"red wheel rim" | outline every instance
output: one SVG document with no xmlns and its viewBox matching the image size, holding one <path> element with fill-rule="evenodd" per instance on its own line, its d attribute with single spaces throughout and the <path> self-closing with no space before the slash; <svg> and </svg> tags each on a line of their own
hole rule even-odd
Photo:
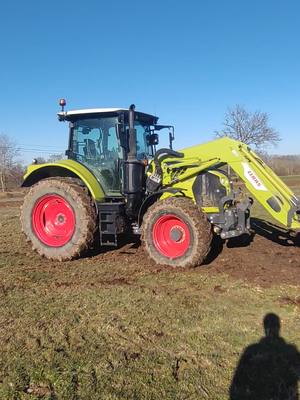
<svg viewBox="0 0 300 400">
<path fill-rule="evenodd" d="M 166 257 L 174 259 L 183 256 L 189 248 L 190 244 L 190 231 L 188 225 L 181 219 L 175 215 L 171 214 L 167 214 L 160 217 L 155 223 L 153 227 L 153 238 L 154 244 L 157 250 Z"/>
<path fill-rule="evenodd" d="M 67 201 L 62 196 L 54 194 L 44 196 L 37 201 L 32 212 L 32 227 L 38 239 L 48 246 L 53 247 L 61 247 L 70 241 L 75 229 L 75 217 L 73 209 Z"/>
</svg>

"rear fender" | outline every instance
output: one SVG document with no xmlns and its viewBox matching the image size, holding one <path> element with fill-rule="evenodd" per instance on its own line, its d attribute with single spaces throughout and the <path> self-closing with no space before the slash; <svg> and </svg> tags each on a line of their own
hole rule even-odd
<svg viewBox="0 0 300 400">
<path fill-rule="evenodd" d="M 33 185 L 39 181 L 46 178 L 55 177 L 68 177 L 79 178 L 84 184 L 88 189 L 90 193 L 94 200 L 100 202 L 104 201 L 105 196 L 103 190 L 101 186 L 94 175 L 87 168 L 81 164 L 73 160 L 63 160 L 53 163 L 48 163 L 37 165 L 32 165 L 28 166 L 22 185 L 24 187 L 28 187 Z"/>
</svg>

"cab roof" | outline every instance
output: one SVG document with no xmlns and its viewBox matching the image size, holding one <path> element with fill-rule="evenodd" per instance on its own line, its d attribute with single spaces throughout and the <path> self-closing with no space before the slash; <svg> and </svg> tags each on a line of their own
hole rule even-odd
<svg viewBox="0 0 300 400">
<path fill-rule="evenodd" d="M 70 120 L 77 119 L 84 115 L 87 116 L 95 116 L 98 114 L 112 115 L 110 116 L 116 115 L 123 114 L 121 113 L 128 114 L 129 110 L 124 108 L 94 108 L 90 109 L 82 109 L 66 111 L 60 112 L 57 114 L 60 120 Z M 153 123 L 157 123 L 158 119 L 158 117 L 148 114 L 137 111 L 135 111 L 135 114 L 139 115 L 141 118 L 153 120 Z"/>
</svg>

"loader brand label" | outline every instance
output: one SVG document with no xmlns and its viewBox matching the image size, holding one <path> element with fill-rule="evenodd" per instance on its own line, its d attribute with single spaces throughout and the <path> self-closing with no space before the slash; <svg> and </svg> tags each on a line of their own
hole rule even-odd
<svg viewBox="0 0 300 400">
<path fill-rule="evenodd" d="M 244 170 L 244 175 L 245 177 L 251 184 L 256 190 L 265 191 L 267 191 L 267 189 L 260 179 L 258 178 L 256 174 L 251 168 L 248 163 L 242 163 Z"/>
</svg>

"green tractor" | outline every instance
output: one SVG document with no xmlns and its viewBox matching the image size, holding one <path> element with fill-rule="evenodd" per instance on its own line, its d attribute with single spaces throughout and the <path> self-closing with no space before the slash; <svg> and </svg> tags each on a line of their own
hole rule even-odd
<svg viewBox="0 0 300 400">
<path fill-rule="evenodd" d="M 29 165 L 22 186 L 30 187 L 21 209 L 21 221 L 23 231 L 35 250 L 46 258 L 56 260 L 68 260 L 78 257 L 93 246 L 117 246 L 122 235 L 140 235 L 146 253 L 158 264 L 185 267 L 191 267 L 201 264 L 209 252 L 214 234 L 226 239 L 249 233 L 250 225 L 250 210 L 253 200 L 239 191 L 235 191 L 226 172 L 229 166 L 244 184 L 246 188 L 276 220 L 291 230 L 300 230 L 300 201 L 272 170 L 245 144 L 228 138 L 223 138 L 177 151 L 173 151 L 174 130 L 172 126 L 158 125 L 158 117 L 136 111 L 134 104 L 128 109 L 111 108 L 64 111 L 65 101 L 61 99 L 62 111 L 58 113 L 59 120 L 69 122 L 69 144 L 66 153 L 67 159 L 52 163 Z M 169 135 L 169 148 L 157 149 L 159 134 L 165 128 Z"/>
</svg>

